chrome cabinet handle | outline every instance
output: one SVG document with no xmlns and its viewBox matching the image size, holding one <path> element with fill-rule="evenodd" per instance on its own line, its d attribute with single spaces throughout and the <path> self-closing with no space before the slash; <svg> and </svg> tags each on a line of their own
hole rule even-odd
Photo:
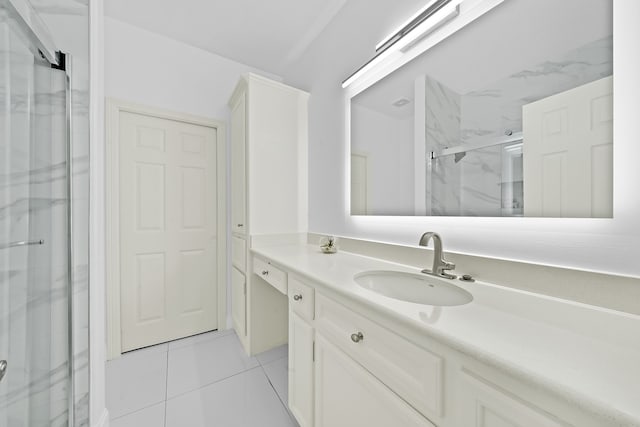
<svg viewBox="0 0 640 427">
<path fill-rule="evenodd" d="M 241 228 L 245 225 L 241 224 L 237 224 L 238 229 L 239 228 Z"/>
<path fill-rule="evenodd" d="M 299 301 L 303 299 L 303 296 L 298 294 L 297 294 L 293 296 L 293 298 L 295 301 Z"/>
<path fill-rule="evenodd" d="M 7 361 L 5 360 L 1 360 L 0 363 L 0 380 L 1 382 L 6 373 L 7 369 Z"/>
<path fill-rule="evenodd" d="M 265 270 L 260 273 L 264 276 L 265 276 L 269 274 L 269 271 L 267 270 Z"/>
<path fill-rule="evenodd" d="M 351 335 L 351 339 L 354 343 L 358 343 L 362 341 L 364 338 L 363 334 L 362 332 L 358 332 Z"/>
</svg>

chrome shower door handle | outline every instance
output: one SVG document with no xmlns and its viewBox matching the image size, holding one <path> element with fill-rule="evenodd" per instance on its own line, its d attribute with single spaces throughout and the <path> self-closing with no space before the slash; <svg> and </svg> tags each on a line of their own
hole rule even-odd
<svg viewBox="0 0 640 427">
<path fill-rule="evenodd" d="M 1 360 L 0 363 L 0 380 L 1 382 L 6 373 L 7 367 L 7 361 L 5 360 Z"/>
<path fill-rule="evenodd" d="M 13 242 L 2 244 L 0 244 L 0 249 L 5 249 L 17 247 L 27 246 L 38 245 L 43 245 L 45 240 L 41 239 L 40 240 L 28 241 L 21 241 Z"/>
</svg>

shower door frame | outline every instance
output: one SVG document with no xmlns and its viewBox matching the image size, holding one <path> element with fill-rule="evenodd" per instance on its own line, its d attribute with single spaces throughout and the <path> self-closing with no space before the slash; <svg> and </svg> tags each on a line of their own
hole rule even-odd
<svg viewBox="0 0 640 427">
<path fill-rule="evenodd" d="M 68 407 L 67 426 L 72 427 L 75 423 L 74 332 L 73 324 L 74 320 L 73 302 L 74 292 L 73 286 L 74 280 L 73 257 L 74 251 L 73 212 L 73 158 L 72 117 L 71 111 L 72 105 L 72 90 L 71 86 L 72 76 L 71 67 L 72 59 L 71 55 L 57 50 L 47 28 L 31 5 L 27 0 L 0 0 L 0 4 L 5 6 L 10 17 L 16 20 L 31 44 L 36 48 L 41 57 L 49 63 L 52 70 L 57 70 L 65 72 L 65 104 L 66 142 L 65 146 L 66 154 L 66 167 L 67 213 L 66 217 L 67 225 L 67 317 L 68 382 L 67 393 Z"/>
</svg>

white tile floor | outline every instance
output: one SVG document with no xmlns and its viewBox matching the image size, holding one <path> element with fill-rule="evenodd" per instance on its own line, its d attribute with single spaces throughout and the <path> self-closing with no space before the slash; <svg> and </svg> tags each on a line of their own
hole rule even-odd
<svg viewBox="0 0 640 427">
<path fill-rule="evenodd" d="M 107 363 L 107 405 L 111 418 L 110 427 L 296 427 L 297 424 L 287 409 L 287 347 L 283 346 L 251 358 L 246 355 L 234 331 L 222 331 L 204 334 L 128 353 L 117 359 Z"/>
</svg>

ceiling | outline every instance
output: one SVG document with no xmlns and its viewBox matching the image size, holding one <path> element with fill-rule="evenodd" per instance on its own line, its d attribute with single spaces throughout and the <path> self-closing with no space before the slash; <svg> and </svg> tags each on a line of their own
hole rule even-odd
<svg viewBox="0 0 640 427">
<path fill-rule="evenodd" d="M 238 62 L 272 73 L 281 75 L 291 63 L 298 59 L 344 5 L 346 0 L 199 0 L 107 0 L 105 4 L 105 14 L 110 17 L 208 51 Z"/>
</svg>

